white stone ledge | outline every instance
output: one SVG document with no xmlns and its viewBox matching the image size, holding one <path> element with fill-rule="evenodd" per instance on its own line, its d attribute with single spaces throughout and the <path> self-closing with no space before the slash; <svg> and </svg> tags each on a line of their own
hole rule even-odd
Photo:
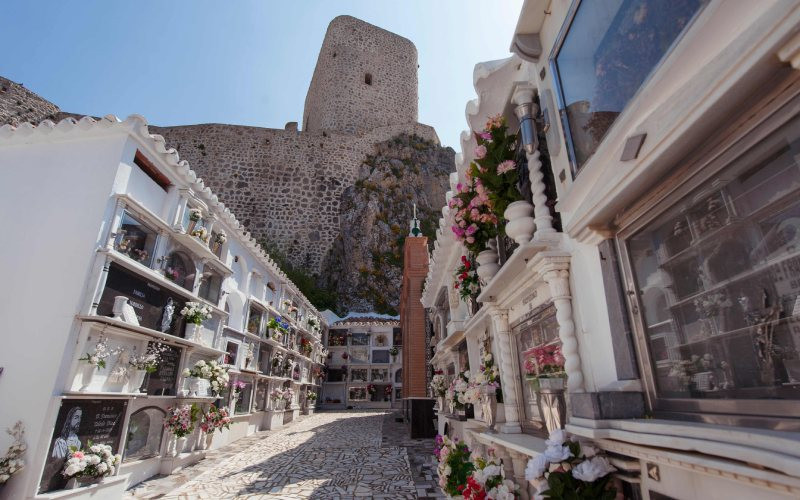
<svg viewBox="0 0 800 500">
<path fill-rule="evenodd" d="M 799 478 L 800 474 L 800 434 L 747 428 L 737 428 L 692 422 L 681 422 L 651 419 L 645 420 L 608 420 L 596 421 L 588 419 L 571 418 L 565 429 L 573 434 L 597 440 L 607 440 L 620 441 L 637 445 L 663 448 L 669 450 L 692 451 L 762 466 Z M 796 485 L 800 486 L 800 479 Z"/>
</svg>

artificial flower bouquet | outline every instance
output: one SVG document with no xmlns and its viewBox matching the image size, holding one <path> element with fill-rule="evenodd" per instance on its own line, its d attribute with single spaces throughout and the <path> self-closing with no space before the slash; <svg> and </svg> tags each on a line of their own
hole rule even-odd
<svg viewBox="0 0 800 500">
<path fill-rule="evenodd" d="M 432 393 L 434 397 L 443 397 L 447 394 L 448 388 L 447 381 L 443 373 L 439 372 L 440 373 L 435 373 L 430 384 L 430 388 Z"/>
<path fill-rule="evenodd" d="M 211 434 L 218 430 L 222 432 L 223 429 L 229 429 L 232 421 L 229 415 L 227 408 L 211 405 L 207 411 L 203 413 L 202 419 L 200 426 L 201 431 L 207 434 Z"/>
<path fill-rule="evenodd" d="M 207 229 L 206 228 L 202 226 L 196 229 L 195 229 L 191 232 L 191 236 L 195 237 L 199 239 L 204 242 L 208 242 L 209 238 L 209 234 Z"/>
<path fill-rule="evenodd" d="M 307 356 L 311 354 L 313 347 L 310 341 L 302 337 L 300 345 L 300 352 Z"/>
<path fill-rule="evenodd" d="M 489 119 L 483 131 L 475 135 L 478 145 L 475 150 L 475 159 L 469 169 L 470 173 L 476 180 L 480 180 L 487 190 L 490 203 L 495 215 L 502 220 L 504 212 L 510 203 L 522 199 L 518 187 L 519 171 L 515 162 L 517 135 L 508 135 L 508 127 L 503 116 L 499 115 Z"/>
<path fill-rule="evenodd" d="M 132 354 L 129 359 L 129 366 L 136 370 L 144 370 L 148 373 L 152 373 L 156 371 L 158 366 L 161 362 L 164 355 L 169 349 L 161 342 L 149 342 L 145 351 L 140 354 Z"/>
<path fill-rule="evenodd" d="M 195 222 L 199 221 L 202 217 L 202 210 L 198 208 L 190 208 L 189 211 L 189 220 Z"/>
<path fill-rule="evenodd" d="M 565 365 L 565 359 L 561 351 L 561 345 L 557 343 L 536 347 L 531 349 L 525 353 L 526 357 L 525 366 L 526 378 L 534 384 L 534 389 L 538 390 L 541 384 L 543 379 L 562 379 L 566 378 Z"/>
<path fill-rule="evenodd" d="M 284 320 L 280 317 L 270 318 L 267 324 L 267 328 L 276 332 L 284 333 L 288 332 L 289 323 Z"/>
<path fill-rule="evenodd" d="M 121 353 L 121 349 L 117 348 L 109 348 L 107 339 L 104 335 L 100 335 L 96 343 L 94 351 L 90 353 L 88 352 L 81 358 L 79 358 L 79 361 L 85 361 L 99 369 L 106 367 L 106 359 L 112 355 Z"/>
<path fill-rule="evenodd" d="M 121 455 L 113 453 L 111 446 L 103 444 L 92 444 L 90 440 L 87 444 L 86 449 L 82 450 L 74 446 L 70 446 L 70 452 L 62 471 L 62 475 L 69 479 L 86 478 L 100 478 L 113 475 L 121 461 Z"/>
<path fill-rule="evenodd" d="M 590 500 L 613 500 L 616 496 L 616 490 L 611 484 L 611 473 L 616 470 L 604 456 L 600 455 L 598 449 L 589 444 L 570 439 L 565 430 L 557 429 L 550 433 L 545 452 L 529 460 L 525 474 L 526 479 L 534 483 L 537 489 L 536 498 L 545 498 L 563 500 L 583 499 Z"/>
<path fill-rule="evenodd" d="M 284 391 L 280 388 L 274 388 L 270 393 L 270 398 L 272 401 L 276 403 L 284 399 Z"/>
<path fill-rule="evenodd" d="M 167 409 L 167 418 L 164 422 L 164 427 L 178 438 L 185 437 L 192 433 L 194 429 L 194 425 L 198 417 L 199 409 L 195 404 L 191 404 Z"/>
<path fill-rule="evenodd" d="M 18 421 L 11 429 L 7 429 L 7 433 L 13 437 L 13 441 L 5 453 L 0 459 L 0 487 L 4 484 L 15 474 L 24 468 L 25 463 L 22 457 L 25 452 L 27 447 L 24 441 L 24 427 L 22 422 Z"/>
<path fill-rule="evenodd" d="M 306 396 L 307 400 L 312 403 L 316 402 L 318 396 L 316 392 L 308 392 Z"/>
<path fill-rule="evenodd" d="M 221 232 L 214 233 L 214 242 L 220 244 L 220 245 L 224 244 L 227 240 L 227 236 L 225 232 L 219 231 Z"/>
<path fill-rule="evenodd" d="M 437 470 L 439 478 L 438 484 L 444 492 L 451 496 L 456 496 L 461 495 L 461 488 L 467 484 L 467 479 L 472 473 L 475 468 L 470 456 L 470 451 L 466 444 L 457 440 L 450 440 L 447 436 L 437 435 L 434 453 L 438 460 L 438 465 Z"/>
<path fill-rule="evenodd" d="M 242 391 L 246 386 L 246 385 L 243 381 L 239 380 L 236 380 L 229 384 L 232 389 L 234 397 L 237 398 L 239 397 Z"/>
<path fill-rule="evenodd" d="M 229 383 L 229 377 L 228 370 L 215 360 L 207 361 L 199 359 L 191 369 L 188 368 L 183 371 L 183 377 L 195 377 L 208 380 L 213 394 L 215 396 L 219 395 L 224 387 Z"/>
<path fill-rule="evenodd" d="M 384 386 L 384 396 L 387 397 L 391 397 L 392 393 L 393 386 L 391 384 Z"/>
<path fill-rule="evenodd" d="M 480 280 L 477 273 L 477 267 L 472 256 L 469 257 L 461 255 L 461 264 L 456 270 L 454 288 L 458 290 L 462 301 L 466 301 L 479 295 L 480 291 Z"/>
<path fill-rule="evenodd" d="M 371 395 L 373 395 L 375 394 L 377 389 L 376 389 L 375 385 L 371 384 L 368 384 L 367 388 L 367 392 Z"/>
<path fill-rule="evenodd" d="M 188 323 L 199 325 L 211 317 L 211 309 L 209 306 L 196 302 L 186 302 L 184 308 L 179 312 L 185 318 Z"/>
<path fill-rule="evenodd" d="M 399 348 L 396 346 L 394 346 L 389 349 L 389 354 L 392 356 L 397 356 L 399 353 Z"/>
<path fill-rule="evenodd" d="M 465 500 L 514 500 L 519 497 L 517 493 L 518 487 L 514 482 L 505 478 L 505 472 L 501 461 L 495 456 L 494 450 L 488 449 L 488 458 L 473 454 L 472 461 L 474 468 L 465 485 L 458 486 Z"/>
<path fill-rule="evenodd" d="M 496 237 L 498 233 L 497 226 L 499 218 L 495 215 L 489 193 L 480 180 L 467 176 L 467 181 L 463 183 L 458 183 L 456 187 L 457 192 L 447 204 L 454 215 L 454 224 L 451 229 L 455 236 L 467 249 L 471 254 L 476 254 L 484 250 L 488 241 Z"/>
</svg>

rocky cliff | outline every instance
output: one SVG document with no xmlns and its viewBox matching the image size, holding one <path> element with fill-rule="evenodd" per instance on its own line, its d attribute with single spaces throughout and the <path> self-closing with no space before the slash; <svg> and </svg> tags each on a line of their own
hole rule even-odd
<svg viewBox="0 0 800 500">
<path fill-rule="evenodd" d="M 335 292 L 339 299 L 339 308 L 345 310 L 374 310 L 381 313 L 397 314 L 402 273 L 403 243 L 408 233 L 415 203 L 423 234 L 433 241 L 454 160 L 454 151 L 417 136 L 402 134 L 390 140 L 375 144 L 374 155 L 369 155 L 359 167 L 358 178 L 353 186 L 346 188 L 342 195 L 339 217 L 339 234 L 323 266 L 325 270 L 319 279 L 320 286 Z"/>
</svg>

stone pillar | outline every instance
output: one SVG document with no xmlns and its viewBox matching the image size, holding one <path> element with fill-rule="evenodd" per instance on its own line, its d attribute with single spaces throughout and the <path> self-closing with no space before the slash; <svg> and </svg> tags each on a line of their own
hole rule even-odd
<svg viewBox="0 0 800 500">
<path fill-rule="evenodd" d="M 584 392 L 584 382 L 572 308 L 569 280 L 569 266 L 568 257 L 563 258 L 550 259 L 542 273 L 543 278 L 548 284 L 556 310 L 556 317 L 559 327 L 559 337 L 562 343 L 562 352 L 565 358 L 565 368 L 568 378 L 567 383 L 569 392 Z"/>
<path fill-rule="evenodd" d="M 89 315 L 96 315 L 100 300 L 106 284 L 111 261 L 111 257 L 105 256 L 103 259 L 102 265 L 96 287 L 93 294 L 89 310 Z M 96 254 L 100 256 L 104 254 Z"/>
<path fill-rule="evenodd" d="M 500 372 L 503 395 L 503 399 L 505 414 L 505 422 L 498 427 L 501 433 L 521 433 L 517 395 L 520 394 L 519 387 L 520 382 L 516 367 L 515 350 L 512 344 L 513 340 L 510 330 L 507 310 L 497 308 L 490 305 L 489 313 L 493 320 L 494 330 L 500 349 Z"/>
<path fill-rule="evenodd" d="M 179 192 L 178 203 L 175 215 L 175 219 L 173 221 L 173 227 L 174 229 L 182 232 L 185 231 L 182 224 L 183 218 L 185 213 L 187 209 L 189 194 L 187 189 L 180 189 Z"/>
<path fill-rule="evenodd" d="M 121 198 L 117 198 L 114 211 L 111 222 L 107 241 L 105 246 L 107 250 L 113 250 L 115 245 L 116 237 L 118 236 L 121 229 L 121 224 L 125 207 L 125 203 Z"/>
<path fill-rule="evenodd" d="M 513 469 L 513 478 L 515 482 L 519 487 L 519 496 L 520 500 L 530 500 L 530 494 L 528 488 L 529 484 L 525 477 L 525 471 L 529 457 L 526 455 L 509 449 L 509 454 L 511 458 Z"/>
</svg>

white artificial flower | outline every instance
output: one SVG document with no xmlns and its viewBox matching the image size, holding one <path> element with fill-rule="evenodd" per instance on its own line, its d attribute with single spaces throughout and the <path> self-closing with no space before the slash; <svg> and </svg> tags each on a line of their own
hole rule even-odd
<svg viewBox="0 0 800 500">
<path fill-rule="evenodd" d="M 101 473 L 105 473 L 108 469 L 108 465 L 105 463 L 100 463 L 99 465 L 98 463 L 97 470 Z"/>
<path fill-rule="evenodd" d="M 543 475 L 548 465 L 548 461 L 543 454 L 539 454 L 529 460 L 525 472 L 525 476 L 526 480 L 535 480 Z"/>
<path fill-rule="evenodd" d="M 599 451 L 597 448 L 590 444 L 585 444 L 581 443 L 581 452 L 583 457 L 587 458 L 591 458 L 595 456 Z"/>
<path fill-rule="evenodd" d="M 545 450 L 544 454 L 545 458 L 550 462 L 560 462 L 572 456 L 572 452 L 570 451 L 569 447 L 565 446 L 555 445 L 551 445 Z"/>
<path fill-rule="evenodd" d="M 572 476 L 581 481 L 592 482 L 616 470 L 605 457 L 600 456 L 596 456 L 577 465 L 572 471 Z"/>
<path fill-rule="evenodd" d="M 188 377 L 191 376 L 191 372 L 188 368 L 183 370 L 182 374 L 184 377 Z"/>
<path fill-rule="evenodd" d="M 567 433 L 562 429 L 555 429 L 550 433 L 549 438 L 545 442 L 547 446 L 562 446 L 567 439 Z"/>
</svg>

